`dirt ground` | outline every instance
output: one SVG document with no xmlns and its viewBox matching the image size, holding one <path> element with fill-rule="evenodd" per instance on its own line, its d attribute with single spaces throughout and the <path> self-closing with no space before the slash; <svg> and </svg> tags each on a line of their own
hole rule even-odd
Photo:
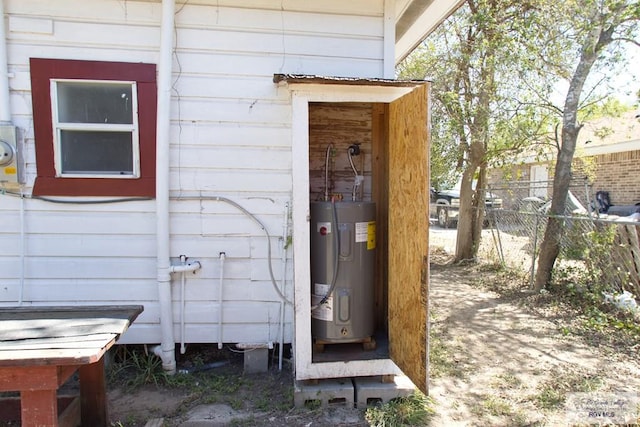
<svg viewBox="0 0 640 427">
<path fill-rule="evenodd" d="M 426 426 L 565 426 L 564 398 L 566 393 L 594 391 L 640 393 L 640 343 L 611 340 L 601 334 L 584 332 L 575 315 L 564 307 L 552 304 L 544 296 L 528 294 L 515 276 L 512 283 L 502 283 L 501 292 L 495 292 L 497 276 L 491 269 L 476 265 L 450 265 L 448 255 L 440 249 L 432 252 L 430 303 L 431 314 L 430 397 L 435 414 Z M 164 426 L 226 425 L 351 426 L 368 426 L 363 411 L 344 407 L 292 409 L 293 381 L 290 367 L 286 362 L 282 373 L 276 367 L 267 374 L 242 375 L 242 356 L 228 352 L 216 354 L 217 359 L 226 358 L 228 364 L 223 367 L 186 375 L 183 384 L 167 386 L 145 385 L 132 390 L 114 383 L 109 390 L 110 412 L 113 426 L 139 426 L 153 418 L 164 418 Z M 177 361 L 188 366 L 195 359 L 208 363 L 212 354 L 198 349 L 191 361 Z M 205 410 L 209 424 L 196 424 L 193 416 Z"/>
<path fill-rule="evenodd" d="M 566 426 L 564 400 L 568 392 L 640 392 L 639 342 L 617 341 L 580 327 L 582 319 L 565 306 L 554 304 L 550 298 L 525 292 L 526 284 L 501 283 L 494 272 L 477 265 L 457 266 L 446 265 L 447 256 L 441 253 L 432 256 L 431 287 L 431 378 L 430 395 L 434 402 L 436 414 L 430 426 Z M 491 287 L 502 287 L 500 294 L 490 291 Z"/>
</svg>

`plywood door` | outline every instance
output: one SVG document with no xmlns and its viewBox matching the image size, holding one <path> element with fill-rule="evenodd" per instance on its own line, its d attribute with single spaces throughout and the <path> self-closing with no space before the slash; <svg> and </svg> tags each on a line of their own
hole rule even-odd
<svg viewBox="0 0 640 427">
<path fill-rule="evenodd" d="M 427 377 L 428 303 L 428 160 L 428 84 L 418 87 L 408 94 L 391 103 L 389 107 L 388 184 L 388 299 L 388 316 L 390 357 L 421 391 L 427 393 L 428 383 Z"/>
</svg>

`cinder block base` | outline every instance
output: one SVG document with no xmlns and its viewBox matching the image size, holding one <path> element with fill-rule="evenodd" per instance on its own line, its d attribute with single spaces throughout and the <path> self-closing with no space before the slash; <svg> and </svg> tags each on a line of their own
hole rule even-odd
<svg viewBox="0 0 640 427">
<path fill-rule="evenodd" d="M 269 348 L 253 348 L 245 350 L 244 355 L 244 373 L 250 374 L 255 373 L 261 373 L 268 372 Z"/>
<path fill-rule="evenodd" d="M 354 379 L 356 406 L 359 409 L 364 409 L 369 406 L 386 403 L 394 398 L 405 397 L 413 393 L 416 389 L 414 384 L 405 376 L 395 376 L 393 382 L 386 383 L 382 381 L 382 377 L 359 377 Z"/>
<path fill-rule="evenodd" d="M 350 377 L 343 379 L 329 379 L 317 380 L 317 382 L 295 381 L 294 388 L 294 403 L 297 408 L 303 407 L 307 404 L 320 404 L 321 407 L 326 407 L 330 405 L 338 405 L 350 408 L 354 408 L 354 388 Z"/>
</svg>

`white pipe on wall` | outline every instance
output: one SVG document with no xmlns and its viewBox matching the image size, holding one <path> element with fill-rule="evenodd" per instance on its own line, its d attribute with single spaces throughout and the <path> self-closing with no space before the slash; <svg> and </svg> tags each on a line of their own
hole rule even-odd
<svg viewBox="0 0 640 427">
<path fill-rule="evenodd" d="M 25 215 L 25 198 L 21 190 L 20 195 L 20 282 L 19 297 L 18 306 L 22 306 L 24 301 L 25 276 L 26 274 L 26 245 L 25 222 L 26 222 Z"/>
<path fill-rule="evenodd" d="M 12 113 L 10 103 L 10 89 L 9 84 L 8 61 L 7 45 L 5 21 L 5 13 L 4 0 L 0 0 L 0 123 L 12 123 Z M 25 197 L 20 190 L 20 270 L 19 287 L 18 306 L 22 306 L 24 302 L 24 295 L 26 264 L 26 257 L 25 253 L 26 249 L 25 220 Z"/>
<path fill-rule="evenodd" d="M 224 269 L 224 264 L 226 256 L 225 252 L 220 252 L 219 256 L 220 262 L 219 290 L 219 304 L 218 327 L 218 349 L 223 349 L 223 291 Z"/>
<path fill-rule="evenodd" d="M 169 142 L 172 60 L 174 38 L 174 22 L 175 0 L 162 0 L 162 19 L 157 84 L 156 165 L 156 225 L 158 298 L 160 309 L 161 343 L 160 356 L 162 360 L 163 369 L 169 373 L 175 373 L 176 368 L 171 285 L 169 210 L 169 159 L 170 149 Z"/>
<path fill-rule="evenodd" d="M 180 354 L 185 354 L 186 350 L 185 337 L 185 303 L 186 305 L 185 296 L 185 285 L 186 279 L 185 274 L 187 273 L 181 272 L 181 302 L 180 325 L 181 331 L 180 335 L 181 337 Z"/>
<path fill-rule="evenodd" d="M 185 308 L 186 300 L 185 296 L 186 278 L 186 272 L 194 272 L 202 267 L 201 266 L 200 262 L 196 261 L 192 263 L 187 263 L 187 257 L 181 254 L 180 259 L 181 264 L 176 266 L 174 265 L 171 266 L 171 272 L 181 272 L 181 301 L 180 322 L 181 338 L 180 353 L 184 355 L 186 351 L 185 338 Z"/>
<path fill-rule="evenodd" d="M 0 122 L 11 122 L 10 94 L 9 89 L 8 61 L 7 52 L 7 44 L 5 26 L 4 0 L 0 0 L 0 79 Z"/>
<path fill-rule="evenodd" d="M 191 263 L 187 263 L 183 265 L 174 265 L 170 266 L 169 271 L 172 273 L 179 273 L 194 272 L 202 268 L 202 264 L 198 261 L 196 261 Z"/>
<path fill-rule="evenodd" d="M 287 257 L 289 225 L 289 203 L 285 202 L 285 209 L 283 226 L 282 261 L 281 291 L 283 295 L 286 295 L 286 275 Z M 281 300 L 280 303 L 280 325 L 279 356 L 279 371 L 282 370 L 284 338 L 285 310 L 285 301 Z"/>
</svg>

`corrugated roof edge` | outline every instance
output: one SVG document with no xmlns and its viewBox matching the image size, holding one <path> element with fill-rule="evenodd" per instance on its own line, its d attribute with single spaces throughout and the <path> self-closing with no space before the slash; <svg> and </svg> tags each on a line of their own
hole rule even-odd
<svg viewBox="0 0 640 427">
<path fill-rule="evenodd" d="M 273 79 L 273 83 L 298 83 L 321 84 L 342 84 L 344 85 L 381 86 L 411 87 L 430 82 L 427 80 L 402 80 L 375 78 L 346 77 L 326 76 L 295 74 L 274 74 Z"/>
</svg>

